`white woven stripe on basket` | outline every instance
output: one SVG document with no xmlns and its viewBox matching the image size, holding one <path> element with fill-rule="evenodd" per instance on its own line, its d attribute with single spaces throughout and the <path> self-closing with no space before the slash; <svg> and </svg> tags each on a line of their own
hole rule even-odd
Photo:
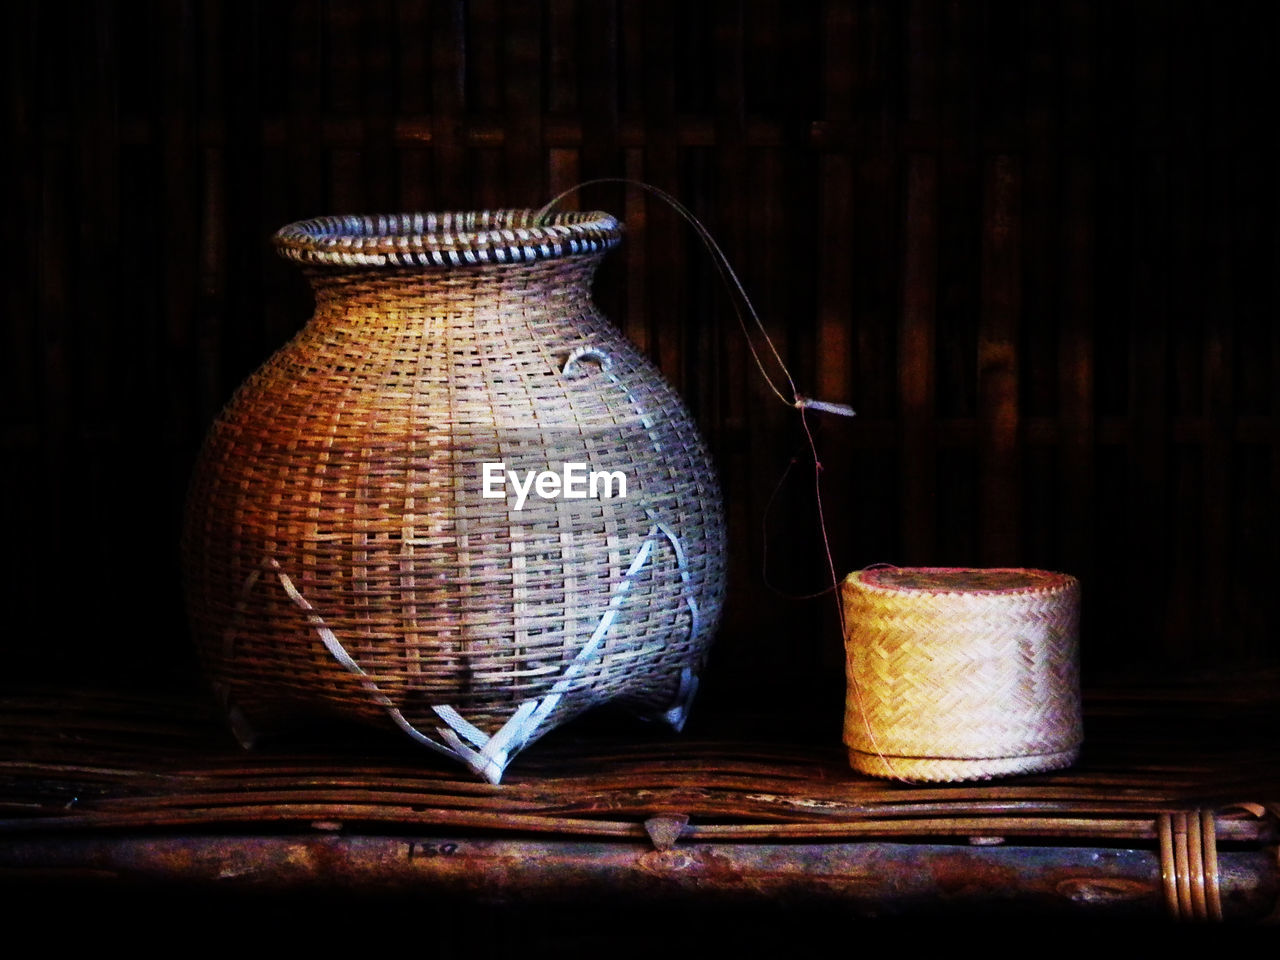
<svg viewBox="0 0 1280 960">
<path fill-rule="evenodd" d="M 636 575 L 645 567 L 660 535 L 668 541 L 674 551 L 684 582 L 688 586 L 687 563 L 680 541 L 664 523 L 654 522 L 622 579 L 615 585 L 608 605 L 590 637 L 544 697 L 521 702 L 508 720 L 494 734 L 487 734 L 466 719 L 451 705 L 433 705 L 432 709 L 447 726 L 436 729 L 440 742 L 417 729 L 368 675 L 274 559 L 266 559 L 261 568 L 273 573 L 290 600 L 303 612 L 328 652 L 348 671 L 358 677 L 373 702 L 383 709 L 397 726 L 421 744 L 460 761 L 492 784 L 499 783 L 511 758 L 536 736 L 540 727 L 596 657 L 602 643 L 613 624 Z M 685 666 L 672 705 L 662 717 L 678 730 L 682 727 L 698 682 L 695 674 Z M 698 628 L 698 606 L 693 594 L 686 591 L 684 600 L 690 611 L 690 632 L 695 634 Z M 239 609 L 243 610 L 263 570 L 255 570 L 246 580 Z M 233 646 L 239 623 L 233 620 L 224 639 L 225 647 Z"/>
<path fill-rule="evenodd" d="M 1081 740 L 1077 655 L 1078 585 L 1073 578 L 1035 572 L 1039 578 L 1052 577 L 1049 585 L 1008 591 L 886 587 L 860 572 L 848 577 L 843 586 L 847 634 L 847 667 L 850 686 L 844 736 L 853 766 L 873 775 L 928 780 L 964 780 L 1063 767 L 1076 758 Z M 964 581 L 964 571 L 954 571 L 956 581 Z"/>
</svg>

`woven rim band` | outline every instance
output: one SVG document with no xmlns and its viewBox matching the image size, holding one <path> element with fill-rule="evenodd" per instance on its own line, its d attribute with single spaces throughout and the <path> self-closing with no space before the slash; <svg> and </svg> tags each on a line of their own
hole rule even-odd
<svg viewBox="0 0 1280 960">
<path fill-rule="evenodd" d="M 859 571 L 856 579 L 864 588 L 900 592 L 922 592 L 932 594 L 956 593 L 1009 596 L 1040 591 L 1063 590 L 1074 582 L 1073 578 L 1060 573 L 1035 569 L 1009 568 L 880 567 Z"/>
<path fill-rule="evenodd" d="M 1077 744 L 1068 749 L 1051 753 L 1004 757 L 971 759 L 948 757 L 907 757 L 896 755 L 879 755 L 848 747 L 848 757 L 852 767 L 869 775 L 891 779 L 919 780 L 929 782 L 953 782 L 988 779 L 995 777 L 1038 773 L 1060 769 L 1072 765 L 1078 758 L 1081 749 Z"/>
<path fill-rule="evenodd" d="M 347 267 L 444 267 L 529 262 L 607 250 L 621 240 L 622 226 L 613 216 L 600 212 L 564 212 L 540 216 L 532 209 L 359 216 L 331 216 L 297 222 L 281 228 L 272 239 L 280 256 L 306 264 Z"/>
</svg>

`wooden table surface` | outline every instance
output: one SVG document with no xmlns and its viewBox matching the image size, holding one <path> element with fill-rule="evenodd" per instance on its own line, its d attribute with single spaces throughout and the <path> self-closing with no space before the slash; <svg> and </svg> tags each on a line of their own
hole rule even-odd
<svg viewBox="0 0 1280 960">
<path fill-rule="evenodd" d="M 248 753 L 235 744 L 208 703 L 193 696 L 163 698 L 102 691 L 15 691 L 0 699 L 0 877 L 27 890 L 126 883 L 243 892 L 353 889 L 427 893 L 455 901 L 581 902 L 833 903 L 860 915 L 910 916 L 919 911 L 957 909 L 1097 917 L 1193 917 L 1220 912 L 1228 920 L 1259 921 L 1274 913 L 1280 894 L 1280 740 L 1275 677 L 1261 676 L 1225 682 L 1103 688 L 1086 696 L 1086 747 L 1076 767 L 1054 773 L 967 784 L 910 784 L 872 779 L 850 770 L 837 739 L 796 741 L 765 717 L 739 717 L 684 737 L 618 721 L 586 718 L 552 734 L 516 760 L 502 785 L 492 786 L 392 735 L 338 728 L 277 737 Z M 1212 877 L 1200 854 L 1219 860 Z"/>
</svg>

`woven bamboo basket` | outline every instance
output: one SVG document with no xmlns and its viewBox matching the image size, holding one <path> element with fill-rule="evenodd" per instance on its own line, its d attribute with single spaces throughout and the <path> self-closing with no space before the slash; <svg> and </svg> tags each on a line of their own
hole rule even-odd
<svg viewBox="0 0 1280 960">
<path fill-rule="evenodd" d="M 1077 758 L 1082 737 L 1078 668 L 1079 583 L 1073 578 L 1059 573 L 1021 569 L 878 568 L 852 573 L 843 584 L 849 689 L 844 734 L 852 767 L 872 775 L 925 781 L 960 781 L 1067 767 Z"/>
<path fill-rule="evenodd" d="M 241 731 L 260 730 L 322 712 L 396 727 L 496 783 L 515 752 L 587 707 L 610 701 L 681 726 L 720 613 L 725 570 L 722 509 L 714 469 L 687 411 L 661 375 L 600 315 L 589 294 L 599 259 L 622 237 L 619 222 L 602 213 L 567 213 L 538 218 L 529 210 L 317 219 L 284 227 L 274 238 L 279 253 L 303 265 L 315 292 L 316 312 L 302 331 L 245 383 L 211 429 L 191 486 L 183 547 L 189 610 L 202 660 Z"/>
</svg>

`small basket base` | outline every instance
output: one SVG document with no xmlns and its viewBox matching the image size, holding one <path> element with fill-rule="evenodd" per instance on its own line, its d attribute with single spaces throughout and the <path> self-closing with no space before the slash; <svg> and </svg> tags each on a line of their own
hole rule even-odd
<svg viewBox="0 0 1280 960">
<path fill-rule="evenodd" d="M 1064 768 L 1074 763 L 1079 754 L 1079 747 L 1061 752 L 1024 756 L 970 759 L 881 756 L 849 748 L 848 754 L 851 767 L 863 773 L 881 778 L 915 780 L 933 782 L 952 782 L 989 779 L 994 777 L 1042 772 Z"/>
</svg>

